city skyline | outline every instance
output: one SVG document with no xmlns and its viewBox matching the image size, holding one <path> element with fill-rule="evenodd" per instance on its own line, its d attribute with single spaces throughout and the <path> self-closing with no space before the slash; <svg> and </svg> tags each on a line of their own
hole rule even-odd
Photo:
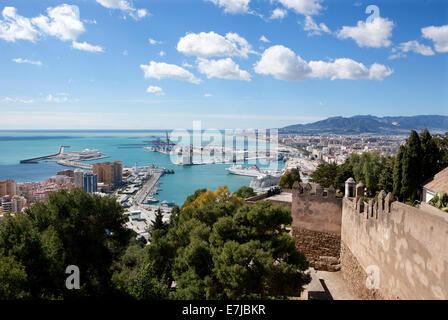
<svg viewBox="0 0 448 320">
<path fill-rule="evenodd" d="M 35 3 L 21 0 L 3 2 L 0 8 L 0 48 L 3 52 L 0 67 L 4 71 L 0 81 L 0 110 L 2 114 L 2 129 L 155 129 L 190 128 L 193 120 L 202 120 L 204 128 L 279 127 L 299 123 L 308 123 L 334 116 L 349 116 L 364 114 L 382 116 L 432 114 L 447 114 L 448 25 L 446 20 L 447 6 L 441 1 L 408 1 L 386 2 L 300 0 L 170 1 L 83 0 L 63 1 L 46 0 Z M 379 8 L 379 18 L 369 20 L 374 12 L 366 13 L 366 9 L 371 3 Z"/>
</svg>

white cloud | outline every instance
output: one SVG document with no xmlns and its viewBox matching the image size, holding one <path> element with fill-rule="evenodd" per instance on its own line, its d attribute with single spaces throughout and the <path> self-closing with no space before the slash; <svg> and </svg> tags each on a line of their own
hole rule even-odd
<svg viewBox="0 0 448 320">
<path fill-rule="evenodd" d="M 126 0 L 96 0 L 96 2 L 109 9 L 117 9 L 126 12 L 133 18 L 137 20 L 144 17 L 148 15 L 148 13 L 146 9 L 138 9 L 134 8 L 130 1 Z"/>
<path fill-rule="evenodd" d="M 306 62 L 299 56 L 298 56 L 290 49 L 280 45 L 276 45 L 265 50 L 261 58 L 256 64 L 254 69 L 257 74 L 272 75 L 278 80 L 293 81 L 302 81 L 306 79 L 309 73 L 311 73 L 311 69 Z"/>
<path fill-rule="evenodd" d="M 303 29 L 308 32 L 309 37 L 310 36 L 315 35 L 320 35 L 323 33 L 331 33 L 330 29 L 323 23 L 317 24 L 313 19 L 311 16 L 306 16 L 305 21 L 305 23 Z"/>
<path fill-rule="evenodd" d="M 238 56 L 247 57 L 249 53 L 253 53 L 251 46 L 247 41 L 247 40 L 235 33 L 227 33 L 224 37 L 212 31 L 207 33 L 202 32 L 198 34 L 190 33 L 180 39 L 177 45 L 177 50 L 187 55 L 191 55 L 199 57 L 213 57 Z"/>
<path fill-rule="evenodd" d="M 44 33 L 58 38 L 63 41 L 75 41 L 85 30 L 84 26 L 80 18 L 79 8 L 73 5 L 61 4 L 63 5 L 47 9 L 48 16 L 41 15 L 32 19 L 32 22 Z"/>
<path fill-rule="evenodd" d="M 270 39 L 269 41 L 264 35 L 262 35 L 259 40 L 266 43 L 270 43 Z"/>
<path fill-rule="evenodd" d="M 137 17 L 139 18 L 143 18 L 147 16 L 148 15 L 148 11 L 145 9 L 138 9 L 137 12 Z"/>
<path fill-rule="evenodd" d="M 151 93 L 157 96 L 160 96 L 166 94 L 163 91 L 163 89 L 157 86 L 149 86 L 146 91 L 146 92 Z"/>
<path fill-rule="evenodd" d="M 309 64 L 312 70 L 310 77 L 319 79 L 328 78 L 332 80 L 339 79 L 357 80 L 361 79 L 376 80 L 382 80 L 392 74 L 393 70 L 383 65 L 375 63 L 369 68 L 368 68 L 363 64 L 348 58 L 341 58 L 333 61 L 334 62 L 316 61 L 310 61 Z"/>
<path fill-rule="evenodd" d="M 191 82 L 192 83 L 198 84 L 202 81 L 195 77 L 192 73 L 185 69 L 176 65 L 164 63 L 163 62 L 159 63 L 151 60 L 149 65 L 145 65 L 143 64 L 139 66 L 144 72 L 145 78 L 154 78 L 159 80 L 167 78 Z"/>
<path fill-rule="evenodd" d="M 11 60 L 14 62 L 19 63 L 25 63 L 35 65 L 41 66 L 42 64 L 42 62 L 40 61 L 35 61 L 27 59 L 17 58 Z"/>
<path fill-rule="evenodd" d="M 250 0 L 205 0 L 211 2 L 218 6 L 222 8 L 224 8 L 224 12 L 227 13 L 233 14 L 248 13 L 249 11 L 249 6 Z"/>
<path fill-rule="evenodd" d="M 203 97 L 211 97 L 214 95 L 207 93 L 203 95 L 205 96 Z"/>
<path fill-rule="evenodd" d="M 432 26 L 426 27 L 421 30 L 424 38 L 431 39 L 434 43 L 434 47 L 437 52 L 441 52 L 443 53 L 448 52 L 448 25 L 444 25 L 442 26 Z"/>
<path fill-rule="evenodd" d="M 361 47 L 372 47 L 376 48 L 383 47 L 387 47 L 391 45 L 390 37 L 392 36 L 392 30 L 394 27 L 394 22 L 389 20 L 386 18 L 378 17 L 370 22 L 358 21 L 357 26 L 352 27 L 350 26 L 343 26 L 341 30 L 337 34 L 338 38 L 343 39 L 351 38 Z"/>
<path fill-rule="evenodd" d="M 2 12 L 3 20 L 0 20 L 0 38 L 6 41 L 10 42 L 14 42 L 17 40 L 24 40 L 35 41 L 39 33 L 32 24 L 30 19 L 24 17 L 17 14 L 16 8 L 12 7 L 5 7 Z"/>
<path fill-rule="evenodd" d="M 160 51 L 159 53 L 159 57 L 160 56 L 162 57 L 166 55 L 166 52 L 162 51 Z"/>
<path fill-rule="evenodd" d="M 162 44 L 162 41 L 157 41 L 151 38 L 148 39 L 148 40 L 150 44 L 154 45 L 158 44 Z"/>
<path fill-rule="evenodd" d="M 9 97 L 6 97 L 1 100 L 2 102 L 17 103 L 29 104 L 34 102 L 34 100 L 32 99 L 13 98 Z"/>
<path fill-rule="evenodd" d="M 193 65 L 190 64 L 186 62 L 183 62 L 182 65 L 183 67 L 188 68 L 193 68 Z"/>
<path fill-rule="evenodd" d="M 103 47 L 91 45 L 85 42 L 81 43 L 77 43 L 77 39 L 85 30 L 84 25 L 80 18 L 79 8 L 74 5 L 61 4 L 63 5 L 47 8 L 47 15 L 40 15 L 30 19 L 17 15 L 15 7 L 5 7 L 2 13 L 5 19 L 0 21 L 0 37 L 7 41 L 14 41 L 17 39 L 29 40 L 34 42 L 39 35 L 46 35 L 53 36 L 63 41 L 72 41 L 72 47 L 81 50 L 95 52 L 103 52 Z"/>
<path fill-rule="evenodd" d="M 411 40 L 413 41 L 404 42 L 400 44 L 397 48 L 393 48 L 392 50 L 393 54 L 389 56 L 389 59 L 402 58 L 406 57 L 406 53 L 409 52 L 413 52 L 426 56 L 431 56 L 435 54 L 431 47 L 422 44 L 415 40 Z"/>
<path fill-rule="evenodd" d="M 74 49 L 91 52 L 97 52 L 95 53 L 102 52 L 103 52 L 103 48 L 100 46 L 92 45 L 86 42 L 79 42 L 73 41 L 72 46 Z"/>
<path fill-rule="evenodd" d="M 321 4 L 324 0 L 278 0 L 282 5 L 289 9 L 291 9 L 300 14 L 307 15 L 314 15 L 319 13 L 323 8 Z"/>
<path fill-rule="evenodd" d="M 281 8 L 277 8 L 273 10 L 271 14 L 270 19 L 282 19 L 287 15 L 287 11 L 284 9 Z"/>
<path fill-rule="evenodd" d="M 199 72 L 206 75 L 208 79 L 212 78 L 216 78 L 232 80 L 238 80 L 251 81 L 251 75 L 246 71 L 240 69 L 238 64 L 237 64 L 230 58 L 225 59 L 215 60 L 199 59 L 198 68 Z"/>
<path fill-rule="evenodd" d="M 382 80 L 393 73 L 393 70 L 383 65 L 375 63 L 369 68 L 362 64 L 351 59 L 345 58 L 337 59 L 331 62 L 319 61 L 313 61 L 307 62 L 297 55 L 290 49 L 280 45 L 269 47 L 262 55 L 262 57 L 255 66 L 255 72 L 261 74 L 274 76 L 276 79 L 288 81 L 303 81 L 310 78 L 318 78 L 322 79 L 327 78 L 332 80 L 339 79 L 345 79 L 356 80 L 360 79 L 377 80 Z"/>
<path fill-rule="evenodd" d="M 70 101 L 67 95 L 68 94 L 63 94 L 59 93 L 55 95 L 50 94 L 46 97 L 46 101 L 48 102 L 57 103 L 62 103 Z"/>
</svg>

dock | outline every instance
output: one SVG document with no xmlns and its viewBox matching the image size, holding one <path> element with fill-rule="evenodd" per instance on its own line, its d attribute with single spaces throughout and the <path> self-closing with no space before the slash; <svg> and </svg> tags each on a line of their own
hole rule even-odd
<svg viewBox="0 0 448 320">
<path fill-rule="evenodd" d="M 58 153 L 56 154 L 38 157 L 29 159 L 21 160 L 20 163 L 38 163 L 39 161 L 51 159 L 61 158 L 65 151 L 65 148 L 69 148 L 71 146 L 61 146 Z"/>
<path fill-rule="evenodd" d="M 149 179 L 137 193 L 135 196 L 134 200 L 134 204 L 138 205 L 143 204 L 144 204 L 145 200 L 149 194 L 150 193 L 154 191 L 154 189 L 157 185 L 157 183 L 162 175 L 163 175 L 163 172 L 157 171 L 155 171 Z"/>
<path fill-rule="evenodd" d="M 93 165 L 79 162 L 66 160 L 62 160 L 55 162 L 58 164 L 64 166 L 78 168 L 87 170 L 91 170 L 93 169 Z"/>
</svg>

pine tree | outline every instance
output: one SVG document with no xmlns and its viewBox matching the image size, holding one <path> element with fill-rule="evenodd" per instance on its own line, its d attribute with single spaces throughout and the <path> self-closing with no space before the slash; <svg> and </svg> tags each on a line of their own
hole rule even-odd
<svg viewBox="0 0 448 320">
<path fill-rule="evenodd" d="M 435 141 L 426 128 L 421 134 L 420 137 L 423 155 L 422 159 L 422 182 L 423 182 L 429 179 L 433 176 L 440 170 L 441 154 L 440 150 Z"/>
<path fill-rule="evenodd" d="M 151 236 L 156 230 L 160 230 L 164 231 L 167 230 L 168 226 L 168 224 L 167 223 L 163 221 L 163 213 L 161 209 L 159 209 L 161 208 L 157 209 L 155 215 L 155 219 L 151 221 L 151 225 L 149 229 L 149 232 Z"/>
<path fill-rule="evenodd" d="M 402 180 L 401 191 L 402 195 L 405 199 L 410 198 L 411 201 L 418 199 L 420 192 L 420 185 L 422 181 L 422 153 L 421 142 L 417 132 L 414 130 L 412 130 L 410 136 L 407 141 L 406 151 L 405 151 L 403 156 L 402 173 Z"/>
<path fill-rule="evenodd" d="M 401 190 L 402 186 L 402 174 L 403 156 L 405 152 L 407 146 L 403 145 L 400 147 L 394 162 L 393 175 L 393 193 L 396 197 L 401 198 L 402 198 Z"/>
</svg>

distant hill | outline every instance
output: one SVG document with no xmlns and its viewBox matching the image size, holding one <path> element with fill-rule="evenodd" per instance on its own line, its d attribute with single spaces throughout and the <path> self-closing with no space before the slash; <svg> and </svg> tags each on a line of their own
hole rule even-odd
<svg viewBox="0 0 448 320">
<path fill-rule="evenodd" d="M 334 117 L 308 124 L 300 124 L 292 125 L 279 129 L 279 133 L 323 134 L 361 134 L 365 133 L 376 134 L 408 134 L 410 130 L 415 130 L 420 131 L 426 128 L 432 133 L 443 133 L 448 131 L 448 116 L 436 115 L 403 116 L 391 117 L 379 117 L 368 115 L 359 115 L 348 118 L 340 117 Z"/>
</svg>

